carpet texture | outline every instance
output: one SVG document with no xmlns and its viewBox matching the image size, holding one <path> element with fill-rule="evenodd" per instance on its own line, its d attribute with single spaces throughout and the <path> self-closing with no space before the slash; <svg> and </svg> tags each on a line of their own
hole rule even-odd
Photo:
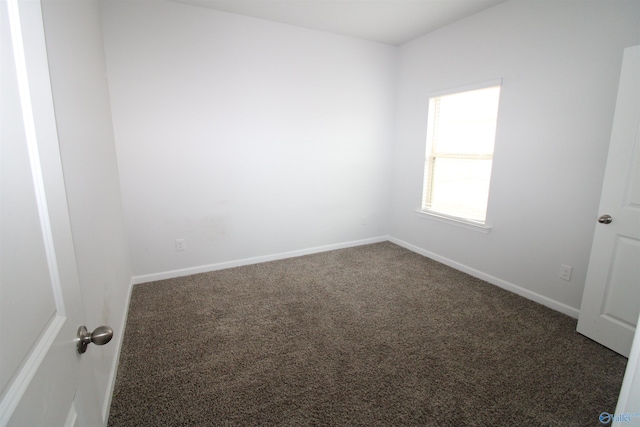
<svg viewBox="0 0 640 427">
<path fill-rule="evenodd" d="M 613 414 L 627 359 L 576 333 L 576 320 L 388 242 L 137 285 L 133 291 L 108 426 L 175 426 L 262 425 L 293 426 L 316 425 L 357 426 L 601 426 L 597 416 L 604 410 Z"/>
</svg>

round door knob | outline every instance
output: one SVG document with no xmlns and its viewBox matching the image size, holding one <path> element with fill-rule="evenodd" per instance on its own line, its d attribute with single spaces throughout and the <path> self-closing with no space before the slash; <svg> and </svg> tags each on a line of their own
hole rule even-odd
<svg viewBox="0 0 640 427">
<path fill-rule="evenodd" d="M 603 215 L 602 215 L 598 218 L 598 222 L 602 224 L 609 224 L 612 222 L 612 218 L 610 215 L 606 214 Z"/>
<path fill-rule="evenodd" d="M 112 339 L 113 335 L 113 330 L 108 326 L 101 326 L 97 328 L 92 332 L 88 332 L 87 328 L 83 325 L 78 329 L 77 336 L 79 340 L 77 346 L 78 352 L 81 354 L 85 352 L 87 348 L 88 344 L 93 343 L 97 345 L 103 345 L 108 343 Z"/>
</svg>

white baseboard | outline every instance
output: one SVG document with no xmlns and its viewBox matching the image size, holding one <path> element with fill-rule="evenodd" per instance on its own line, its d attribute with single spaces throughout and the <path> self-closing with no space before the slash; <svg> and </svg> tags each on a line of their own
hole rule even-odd
<svg viewBox="0 0 640 427">
<path fill-rule="evenodd" d="M 269 255 L 248 258 L 193 267 L 137 276 L 134 276 L 132 280 L 134 285 L 144 283 L 196 274 L 236 267 L 290 258 L 334 250 L 382 242 L 389 240 L 389 236 L 380 236 L 378 237 L 328 245 L 293 251 L 285 252 Z"/>
<path fill-rule="evenodd" d="M 119 324 L 114 326 L 120 331 L 116 335 L 115 346 L 116 344 L 115 356 L 111 368 L 107 385 L 107 392 L 103 404 L 102 413 L 103 425 L 106 426 L 108 421 L 109 413 L 114 390 L 119 363 L 125 332 L 125 330 L 134 281 L 132 276 L 129 285 L 124 310 L 122 314 L 122 318 Z"/>
<path fill-rule="evenodd" d="M 392 237 L 388 237 L 389 241 L 414 252 L 439 262 L 460 271 L 514 293 L 541 304 L 569 316 L 577 319 L 579 315 L 579 310 L 570 306 L 516 285 L 485 273 L 460 263 L 436 254 L 402 240 Z"/>
<path fill-rule="evenodd" d="M 391 236 L 380 236 L 378 237 L 299 250 L 242 259 L 169 271 L 132 277 L 133 285 L 218 270 L 278 260 L 339 249 L 387 241 L 394 243 L 407 249 L 461 271 L 492 284 L 577 319 L 579 315 L 579 309 L 570 306 L 478 270 Z"/>
</svg>

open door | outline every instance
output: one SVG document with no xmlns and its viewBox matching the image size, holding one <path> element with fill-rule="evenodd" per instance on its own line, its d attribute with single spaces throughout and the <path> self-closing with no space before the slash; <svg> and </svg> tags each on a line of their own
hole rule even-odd
<svg viewBox="0 0 640 427">
<path fill-rule="evenodd" d="M 615 412 L 614 414 L 604 413 L 604 420 L 613 419 L 612 427 L 631 426 L 640 426 L 640 329 L 636 328 L 635 337 L 632 346 L 627 365 L 625 374 Z"/>
<path fill-rule="evenodd" d="M 640 45 L 625 49 L 610 145 L 601 197 L 598 222 L 594 236 L 584 293 L 577 327 L 577 331 L 615 351 L 625 356 L 629 356 L 640 308 Z"/>
<path fill-rule="evenodd" d="M 77 387 L 83 380 L 81 355 L 78 351 L 78 329 L 84 323 L 82 303 L 61 164 L 44 36 L 41 3 L 36 1 L 0 0 L 1 85 L 0 108 L 1 119 L 0 174 L 0 426 L 77 426 L 86 411 L 76 400 Z"/>
</svg>

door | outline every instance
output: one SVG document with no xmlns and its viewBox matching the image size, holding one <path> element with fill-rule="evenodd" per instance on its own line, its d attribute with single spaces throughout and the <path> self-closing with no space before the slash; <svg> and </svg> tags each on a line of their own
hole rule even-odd
<svg viewBox="0 0 640 427">
<path fill-rule="evenodd" d="M 640 308 L 640 77 L 640 45 L 625 49 L 610 145 L 600 203 L 598 222 L 596 226 L 578 324 L 577 331 L 625 356 L 629 355 Z"/>
<path fill-rule="evenodd" d="M 640 425 L 640 329 L 636 328 L 635 335 L 628 361 L 625 374 L 613 419 L 612 427 L 620 427 L 623 425 L 632 426 L 636 426 Z"/>
<path fill-rule="evenodd" d="M 0 178 L 0 404 L 0 426 L 78 426 L 77 416 L 83 414 L 73 401 L 82 373 L 76 338 L 78 327 L 83 324 L 82 305 L 66 201 L 49 78 L 40 1 L 0 0 L 1 62 L 1 84 L 0 111 L 1 115 Z"/>
</svg>

